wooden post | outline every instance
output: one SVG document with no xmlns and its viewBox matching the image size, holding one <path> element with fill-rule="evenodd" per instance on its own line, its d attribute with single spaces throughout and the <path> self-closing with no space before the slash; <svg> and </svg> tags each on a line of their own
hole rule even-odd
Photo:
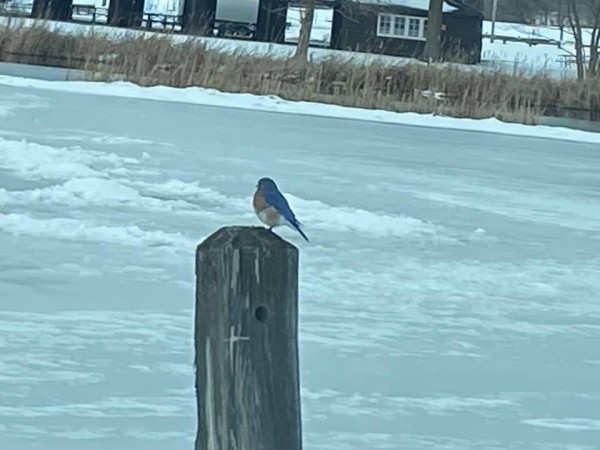
<svg viewBox="0 0 600 450">
<path fill-rule="evenodd" d="M 256 31 L 254 39 L 260 41 L 269 42 L 284 43 L 285 39 L 286 20 L 287 16 L 288 4 L 288 0 L 261 0 L 259 3 L 259 9 L 257 18 Z"/>
<path fill-rule="evenodd" d="M 30 16 L 33 18 L 38 18 L 42 19 L 66 21 L 70 20 L 71 14 L 72 0 L 33 0 L 32 10 Z"/>
<path fill-rule="evenodd" d="M 182 28 L 184 33 L 193 34 L 198 34 L 208 36 L 212 36 L 213 32 L 213 25 L 216 12 L 217 0 L 185 0 L 184 5 L 184 10 L 182 20 Z"/>
<path fill-rule="evenodd" d="M 218 230 L 198 246 L 196 257 L 195 363 L 198 423 L 195 450 L 302 450 L 298 342 L 298 249 L 267 229 L 260 227 L 226 227 Z"/>
<path fill-rule="evenodd" d="M 52 0 L 52 10 L 50 19 L 60 21 L 67 21 L 71 20 L 71 16 L 72 0 Z"/>
<path fill-rule="evenodd" d="M 137 27 L 141 26 L 143 16 L 144 0 L 110 0 L 108 9 L 107 20 L 109 25 L 120 27 Z"/>
</svg>

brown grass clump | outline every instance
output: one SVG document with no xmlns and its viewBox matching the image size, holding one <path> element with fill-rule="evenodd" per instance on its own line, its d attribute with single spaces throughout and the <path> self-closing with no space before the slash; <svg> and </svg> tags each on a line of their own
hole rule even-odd
<svg viewBox="0 0 600 450">
<path fill-rule="evenodd" d="M 83 69 L 94 73 L 94 79 L 105 79 L 118 73 L 127 80 L 142 85 L 166 85 L 176 87 L 199 86 L 229 92 L 275 95 L 286 99 L 313 101 L 357 107 L 439 114 L 457 117 L 483 118 L 494 117 L 506 121 L 535 124 L 535 117 L 562 108 L 594 108 L 600 97 L 600 84 L 598 80 L 552 79 L 546 76 L 528 77 L 455 66 L 431 66 L 420 63 L 397 65 L 343 63 L 333 59 L 323 60 L 300 66 L 288 60 L 238 53 L 233 54 L 208 49 L 193 38 L 177 43 L 167 36 L 132 37 L 116 41 L 94 35 L 92 27 L 89 34 L 73 36 L 56 33 L 42 26 L 28 28 L 0 29 L 0 60 Z M 422 94 L 426 90 L 443 92 L 443 98 L 428 97 Z"/>
</svg>

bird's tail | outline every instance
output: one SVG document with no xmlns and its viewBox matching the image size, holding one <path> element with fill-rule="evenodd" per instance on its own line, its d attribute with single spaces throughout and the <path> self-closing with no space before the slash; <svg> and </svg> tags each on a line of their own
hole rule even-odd
<svg viewBox="0 0 600 450">
<path fill-rule="evenodd" d="M 298 221 L 294 219 L 294 220 L 288 222 L 292 228 L 299 232 L 304 239 L 308 242 L 309 242 L 309 240 L 305 233 L 303 232 L 301 228 L 303 226 Z"/>
</svg>

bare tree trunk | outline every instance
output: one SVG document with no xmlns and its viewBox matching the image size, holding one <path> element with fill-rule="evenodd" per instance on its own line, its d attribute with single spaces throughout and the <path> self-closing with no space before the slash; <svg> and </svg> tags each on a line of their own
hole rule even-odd
<svg viewBox="0 0 600 450">
<path fill-rule="evenodd" d="M 561 31 L 562 33 L 562 28 L 563 22 L 562 24 L 563 19 L 562 6 L 562 0 L 556 0 L 557 4 L 556 3 L 557 17 L 557 24 L 560 28 L 561 26 Z"/>
<path fill-rule="evenodd" d="M 308 53 L 312 28 L 316 4 L 316 0 L 306 0 L 306 6 L 304 12 L 301 16 L 301 25 L 297 47 L 293 58 L 298 61 L 306 62 L 308 59 Z"/>
<path fill-rule="evenodd" d="M 558 25 L 560 29 L 560 38 L 561 46 L 564 38 L 564 21 L 563 4 L 563 0 L 557 0 L 557 6 L 558 18 L 557 16 Z"/>
<path fill-rule="evenodd" d="M 567 7 L 569 24 L 573 32 L 575 43 L 575 56 L 577 68 L 577 75 L 578 79 L 585 79 L 586 74 L 585 65 L 585 54 L 583 44 L 582 28 L 578 9 L 577 8 L 577 0 L 568 0 Z"/>
<path fill-rule="evenodd" d="M 423 54 L 423 58 L 428 61 L 439 61 L 441 58 L 441 41 L 443 0 L 430 0 L 429 4 L 428 21 L 428 25 L 425 48 Z"/>
<path fill-rule="evenodd" d="M 592 77 L 600 75 L 600 4 L 600 0 L 592 0 L 590 5 L 592 20 L 592 34 L 590 44 L 590 57 L 588 69 L 588 76 Z"/>
</svg>

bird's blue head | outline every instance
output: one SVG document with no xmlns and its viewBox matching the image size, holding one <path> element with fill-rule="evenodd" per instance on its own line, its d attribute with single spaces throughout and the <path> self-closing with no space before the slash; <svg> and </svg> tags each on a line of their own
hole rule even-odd
<svg viewBox="0 0 600 450">
<path fill-rule="evenodd" d="M 264 192 L 273 191 L 277 191 L 278 189 L 276 183 L 271 179 L 266 177 L 262 177 L 264 178 L 259 179 L 257 186 L 258 190 Z"/>
</svg>

